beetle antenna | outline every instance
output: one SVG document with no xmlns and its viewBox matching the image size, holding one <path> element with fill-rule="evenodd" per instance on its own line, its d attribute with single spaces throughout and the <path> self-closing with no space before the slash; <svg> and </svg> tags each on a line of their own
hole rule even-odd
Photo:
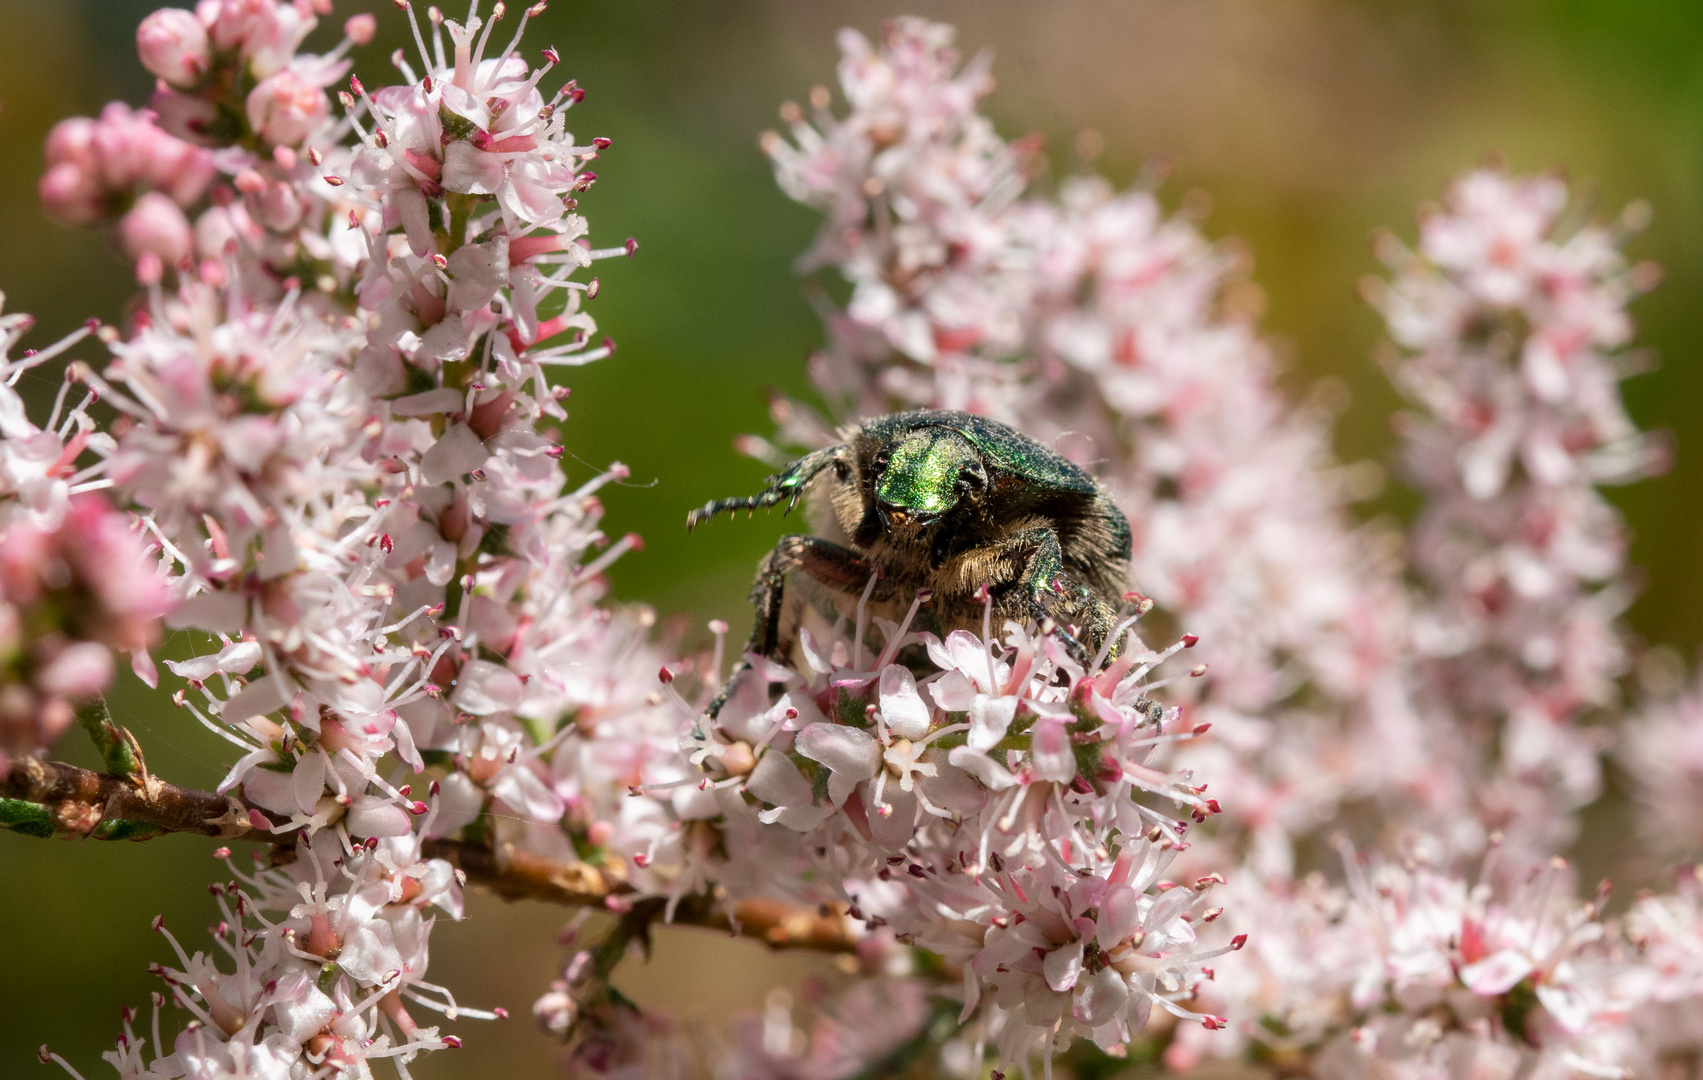
<svg viewBox="0 0 1703 1080">
<path fill-rule="evenodd" d="M 753 512 L 757 508 L 771 507 L 788 498 L 788 492 L 772 489 L 756 496 L 730 498 L 710 501 L 700 508 L 690 511 L 687 517 L 687 527 L 689 532 L 699 524 L 712 518 L 718 514 L 745 509 Z"/>
<path fill-rule="evenodd" d="M 700 523 L 720 513 L 745 509 L 753 514 L 756 508 L 770 508 L 784 501 L 788 503 L 786 512 L 791 513 L 810 482 L 832 459 L 838 447 L 815 451 L 793 463 L 783 472 L 768 478 L 766 490 L 755 496 L 713 500 L 688 514 L 687 527 L 690 532 Z"/>
</svg>

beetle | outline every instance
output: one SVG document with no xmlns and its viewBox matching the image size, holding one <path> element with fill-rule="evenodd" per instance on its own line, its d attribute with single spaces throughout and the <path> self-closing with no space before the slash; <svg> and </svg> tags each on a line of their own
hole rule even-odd
<svg viewBox="0 0 1703 1080">
<path fill-rule="evenodd" d="M 1103 486 L 1081 467 L 1004 423 L 960 411 L 920 410 L 878 417 L 839 431 L 841 443 L 810 453 L 766 480 L 766 488 L 756 496 L 715 500 L 688 514 L 688 530 L 720 513 L 785 505 L 788 514 L 803 499 L 815 533 L 785 536 L 761 562 L 751 595 L 756 619 L 748 650 L 790 664 L 800 628 L 814 617 L 847 612 L 866 594 L 875 613 L 897 621 L 922 589 L 933 593 L 916 626 L 943 635 L 955 629 L 980 630 L 987 597 L 998 627 L 1007 619 L 1055 624 L 1066 645 L 1082 661 L 1102 646 L 1115 626 L 1120 598 L 1127 588 L 1132 541 L 1130 526 Z"/>
</svg>

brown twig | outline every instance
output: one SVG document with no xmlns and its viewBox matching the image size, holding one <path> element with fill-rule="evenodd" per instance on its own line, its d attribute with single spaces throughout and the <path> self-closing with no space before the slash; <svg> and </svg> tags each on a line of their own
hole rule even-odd
<svg viewBox="0 0 1703 1080">
<path fill-rule="evenodd" d="M 477 844 L 442 839 L 425 841 L 424 853 L 457 866 L 472 880 L 509 899 L 535 898 L 573 906 L 623 910 L 630 888 L 612 880 L 596 866 L 582 862 L 565 863 L 505 846 L 498 852 Z M 722 899 L 701 894 L 684 897 L 676 907 L 672 924 L 719 930 L 764 942 L 772 948 L 841 953 L 855 951 L 857 939 L 850 931 L 846 915 L 834 908 L 814 910 L 774 900 L 750 899 L 734 905 L 731 915 Z"/>
<path fill-rule="evenodd" d="M 0 798 L 40 808 L 39 816 L 22 807 L 14 809 L 22 821 L 6 821 L 15 830 L 40 835 L 48 833 L 97 839 L 145 839 L 162 833 L 185 832 L 229 839 L 252 833 L 248 808 L 234 797 L 178 787 L 143 773 L 133 776 L 104 774 L 58 762 L 46 763 L 27 758 L 15 761 L 9 773 L 0 784 Z"/>
<path fill-rule="evenodd" d="M 15 762 L 9 776 L 0 782 L 0 819 L 13 830 L 41 836 L 53 835 L 106 840 L 139 840 L 166 833 L 191 833 L 227 839 L 241 838 L 278 843 L 293 842 L 295 833 L 272 834 L 253 828 L 250 808 L 234 797 L 180 787 L 145 774 L 135 777 L 103 774 L 64 763 L 25 759 Z M 631 906 L 631 888 L 590 862 L 561 862 L 503 845 L 500 850 L 457 840 L 427 839 L 423 853 L 459 868 L 468 880 L 509 899 L 527 898 L 620 912 Z M 681 898 L 672 923 L 726 932 L 764 942 L 772 948 L 841 953 L 855 951 L 857 941 L 844 914 L 834 909 L 813 910 L 777 901 L 757 899 L 734 904 L 731 914 L 722 898 L 700 894 Z"/>
</svg>

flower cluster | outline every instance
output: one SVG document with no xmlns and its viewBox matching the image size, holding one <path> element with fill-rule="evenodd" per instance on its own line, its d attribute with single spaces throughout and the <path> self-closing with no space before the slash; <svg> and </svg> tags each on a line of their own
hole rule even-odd
<svg viewBox="0 0 1703 1080">
<path fill-rule="evenodd" d="M 1137 800 L 1158 795 L 1200 821 L 1220 809 L 1185 773 L 1166 773 L 1149 762 L 1156 747 L 1195 736 L 1193 722 L 1149 697 L 1154 669 L 1193 643 L 1191 638 L 1154 653 L 1128 626 L 1152 605 L 1145 601 L 1118 631 L 1129 636 L 1118 658 L 1082 667 L 1054 636 L 1007 622 L 1004 640 L 957 630 L 944 639 L 900 625 L 883 625 L 880 649 L 863 647 L 866 622 L 861 604 L 851 634 L 803 635 L 804 670 L 795 671 L 751 654 L 716 715 L 692 722 L 681 746 L 703 779 L 685 778 L 674 801 L 684 827 L 694 820 L 711 824 L 720 842 L 702 847 L 679 881 L 713 880 L 736 898 L 761 892 L 809 904 L 842 903 L 869 928 L 884 928 L 963 970 L 963 1013 L 1009 1064 L 1065 1048 L 1079 1033 L 1110 1049 L 1139 1034 L 1153 1008 L 1215 1026 L 1219 1020 L 1184 1008 L 1214 951 L 1197 950 L 1192 922 L 1218 916 L 1207 904 L 1216 875 L 1183 885 L 1163 878 L 1186 841 L 1189 826 Z"/>
<path fill-rule="evenodd" d="M 1703 698 L 1694 684 L 1680 693 L 1647 702 L 1637 714 L 1627 718 L 1618 732 L 1617 757 L 1634 781 L 1630 788 L 1640 807 L 1638 832 L 1648 845 L 1661 855 L 1694 858 L 1703 853 Z"/>
<path fill-rule="evenodd" d="M 615 881 L 627 875 L 618 847 L 643 848 L 619 820 L 626 787 L 643 781 L 647 723 L 658 753 L 675 760 L 675 721 L 647 700 L 655 669 L 644 613 L 603 609 L 603 569 L 638 540 L 606 541 L 595 491 L 626 472 L 619 466 L 569 487 L 551 425 L 566 417 L 550 366 L 590 362 L 613 351 L 580 304 L 597 286 L 568 278 L 598 257 L 632 254 L 634 244 L 590 252 L 576 200 L 595 177 L 583 167 L 608 141 L 578 146 L 562 127 L 573 84 L 548 99 L 537 85 L 556 59 L 530 70 L 513 43 L 498 57 L 483 54 L 503 7 L 459 25 L 433 13 L 432 46 L 420 41 L 421 74 L 402 62 L 406 84 L 369 93 L 356 81 L 335 121 L 324 88 L 371 25 L 352 19 L 345 43 L 324 57 L 295 53 L 315 14 L 309 5 L 263 0 L 155 13 L 139 35 L 145 61 L 165 81 L 153 104 L 163 127 L 214 146 L 222 178 L 193 228 L 200 263 L 182 262 L 175 290 L 160 288 L 160 266 L 138 268 L 150 291 L 127 333 L 102 331 L 113 358 L 103 369 L 72 368 L 119 416 L 108 430 L 68 448 L 44 475 L 107 487 L 138 512 L 170 571 L 171 626 L 201 632 L 210 650 L 172 664 L 179 704 L 241 753 L 220 789 L 243 794 L 254 831 L 296 843 L 304 896 L 285 905 L 251 881 L 249 907 L 292 910 L 323 938 L 307 951 L 336 965 L 300 983 L 304 1011 L 274 1009 L 280 970 L 303 960 L 287 922 L 236 931 L 242 989 L 224 995 L 255 1015 L 195 1028 L 195 1054 L 243 1075 L 366 1074 L 365 1060 L 451 1045 L 414 1024 L 405 998 L 425 967 L 427 930 L 419 906 L 444 896 L 450 864 L 423 854 L 428 839 L 459 836 L 550 853 L 596 851 Z M 351 962 L 366 941 L 403 951 L 399 961 Z M 396 1028 L 386 1053 L 375 1052 L 375 1006 Z M 247 127 L 227 107 L 234 93 L 245 94 Z"/>
<path fill-rule="evenodd" d="M 1249 1054 L 1279 1064 L 1312 1061 L 1312 1067 L 1340 1076 L 1582 1075 L 1597 1077 L 1651 1076 L 1655 1058 L 1653 1011 L 1664 1000 L 1696 1008 L 1695 962 L 1679 959 L 1696 946 L 1696 928 L 1676 899 L 1643 900 L 1625 928 L 1602 918 L 1606 889 L 1592 903 L 1575 902 L 1572 869 L 1560 858 L 1524 873 L 1513 873 L 1517 852 L 1492 847 L 1478 884 L 1436 867 L 1416 851 L 1401 865 L 1346 854 L 1347 887 L 1309 880 L 1289 895 L 1270 897 L 1260 910 L 1262 950 L 1212 986 L 1210 997 L 1240 1018 L 1227 1036 Z M 1208 1044 L 1184 1030 L 1168 1052 L 1172 1065 L 1185 1068 L 1204 1052 L 1223 1053 L 1225 1039 Z M 1657 939 L 1668 954 L 1653 958 Z M 1235 903 L 1256 900 L 1242 891 Z"/>
<path fill-rule="evenodd" d="M 986 54 L 960 70 L 951 27 L 902 17 L 886 25 L 879 50 L 853 29 L 841 32 L 840 82 L 853 111 L 845 119 L 832 116 L 826 88 L 812 91 L 813 124 L 796 104 L 782 108 L 794 142 L 770 132 L 762 140 L 781 186 L 792 198 L 825 212 L 818 239 L 799 265 L 805 273 L 827 265 L 839 269 L 854 286 L 847 308 L 833 316 L 831 351 L 811 359 L 811 376 L 853 416 L 886 412 L 892 405 L 958 408 L 1001 415 L 1007 379 L 999 361 L 1013 358 L 1024 343 L 1022 315 L 1030 286 L 1026 253 L 1008 213 L 1027 185 L 1028 160 L 1038 146 L 1006 144 L 976 107 L 993 86 Z M 894 365 L 895 353 L 909 363 Z"/>
<path fill-rule="evenodd" d="M 425 980 L 431 906 L 460 917 L 461 889 L 446 865 L 420 862 L 417 839 L 399 838 L 364 846 L 342 847 L 328 831 L 298 839 L 291 863 L 247 876 L 232 867 L 233 880 L 210 886 L 222 917 L 213 935 L 231 970 L 205 952 L 188 953 L 159 918 L 153 928 L 167 938 L 180 966 L 154 965 L 151 971 L 166 984 L 167 994 L 154 994 L 151 1039 L 134 1032 L 135 1013 L 126 1009 L 124 1034 L 104 1057 L 123 1077 L 148 1080 L 182 1077 L 292 1077 L 300 1075 L 370 1075 L 372 1063 L 389 1060 L 403 1077 L 419 1053 L 459 1045 L 456 1038 L 417 1024 L 405 1006 L 411 1003 L 446 1015 L 496 1018 L 494 1014 L 459 1007 L 448 990 Z M 161 1037 L 160 1010 L 168 1000 L 194 1017 L 168 1043 Z"/>
<path fill-rule="evenodd" d="M 1619 253 L 1624 228 L 1569 224 L 1560 183 L 1473 172 L 1423 224 L 1416 249 L 1382 245 L 1394 279 L 1370 290 L 1397 348 L 1390 370 L 1417 408 L 1400 429 L 1424 508 L 1409 547 L 1412 577 L 1348 511 L 1370 474 L 1332 461 L 1326 410 L 1285 403 L 1242 256 L 1140 186 L 1122 193 L 1087 175 L 1037 192 L 1038 144 L 1004 141 L 977 109 L 992 85 L 987 58 L 961 65 L 950 28 L 912 18 L 841 38 L 843 116 L 820 88 L 763 142 L 784 191 L 826 218 L 801 270 L 836 269 L 852 287 L 810 372 L 841 419 L 914 406 L 966 409 L 1004 419 L 1093 470 L 1133 526 L 1133 591 L 1098 656 L 1064 647 L 1051 624 L 993 623 L 991 594 L 979 630 L 913 631 L 926 590 L 896 622 L 869 615 L 869 598 L 809 621 L 786 657 L 746 652 L 724 683 L 725 623 L 711 655 L 678 656 L 648 610 L 610 604 L 603 571 L 641 541 L 604 535 L 600 494 L 623 466 L 569 479 L 557 427 L 568 419 L 558 372 L 612 354 L 591 313 L 596 260 L 634 255 L 637 242 L 593 249 L 581 207 L 609 138 L 576 139 L 566 125 L 581 88 L 550 82 L 559 54 L 522 51 L 531 8 L 472 3 L 463 21 L 398 0 L 412 41 L 392 86 L 343 79 L 376 20 L 357 14 L 328 53 L 302 51 L 329 0 L 208 0 L 148 16 L 136 41 L 159 85 L 146 111 L 118 105 L 53 129 L 40 196 L 62 220 L 111 223 L 145 290 L 123 327 L 92 326 L 13 361 L 27 319 L 0 319 L 0 770 L 44 750 L 110 681 L 115 649 L 149 682 L 159 625 L 184 631 L 199 655 L 168 661 L 176 704 L 234 749 L 210 827 L 270 843 L 270 858 L 218 885 L 214 952 L 174 951 L 146 1038 L 130 1013 L 110 1064 L 126 1078 L 360 1078 L 460 1043 L 421 1016 L 486 1017 L 427 979 L 432 908 L 459 919 L 466 868 L 612 916 L 603 937 L 580 944 L 532 1010 L 575 1076 L 843 1079 L 934 1063 L 944 1075 L 1003 1070 L 1157 1053 L 1175 1070 L 1223 1055 L 1335 1079 L 1658 1077 L 1703 1048 L 1703 889 L 1694 873 L 1613 921 L 1553 855 L 1600 784 L 1600 738 L 1626 660 L 1616 620 L 1628 597 L 1622 526 L 1595 486 L 1643 476 L 1661 457 L 1620 404 L 1629 300 L 1649 278 Z M 662 921 L 727 925 L 779 909 L 767 940 L 841 949 L 843 978 L 772 994 L 765 1014 L 718 1037 L 640 1010 L 610 985 L 616 966 Z M 1697 840 L 1695 700 L 1684 695 L 1625 726 L 1623 747 L 1658 842 Z M 69 364 L 45 425 L 27 418 L 18 381 L 92 337 L 110 358 Z M 141 807 L 160 790 L 121 729 L 83 713 L 117 780 Z M 1305 861 L 1338 832 L 1392 845 L 1401 861 L 1346 854 L 1340 884 Z M 823 446 L 830 422 L 783 401 L 781 442 Z M 192 1018 L 168 1036 L 158 1014 L 168 1000 Z M 1213 666 L 1178 659 L 1204 638 Z M 1457 864 L 1487 851 L 1475 884 Z"/>
<path fill-rule="evenodd" d="M 1580 722 L 1612 702 L 1626 659 L 1615 620 L 1630 600 L 1623 524 L 1596 485 L 1632 481 L 1662 468 L 1662 447 L 1637 431 L 1622 405 L 1617 384 L 1629 369 L 1618 355 L 1631 338 L 1626 302 L 1652 282 L 1649 268 L 1628 265 L 1619 243 L 1643 212 L 1633 207 L 1619 227 L 1566 224 L 1568 188 L 1557 178 L 1522 179 L 1483 169 L 1458 180 L 1440 209 L 1423 219 L 1417 250 L 1387 239 L 1381 250 L 1395 277 L 1371 292 L 1402 355 L 1390 362 L 1393 380 L 1418 408 L 1401 423 L 1407 466 L 1428 505 L 1413 529 L 1410 558 L 1428 593 L 1412 628 L 1428 705 L 1452 717 L 1489 758 L 1476 790 L 1481 824 L 1540 854 L 1571 839 L 1571 815 L 1600 792 L 1600 738 Z"/>
<path fill-rule="evenodd" d="M 847 307 L 829 314 L 830 350 L 811 362 L 817 387 L 855 415 L 905 407 L 962 408 L 997 416 L 1095 469 L 1135 528 L 1132 577 L 1178 622 L 1216 642 L 1213 669 L 1198 697 L 1217 734 L 1189 754 L 1191 764 L 1233 783 L 1246 796 L 1229 809 L 1274 869 L 1288 867 L 1290 844 L 1345 797 L 1412 784 L 1418 772 L 1373 777 L 1356 757 L 1327 772 L 1301 737 L 1275 746 L 1271 713 L 1285 708 L 1287 728 L 1342 741 L 1342 722 L 1294 707 L 1308 686 L 1358 708 L 1380 739 L 1416 739 L 1392 666 L 1400 646 L 1403 600 L 1389 564 L 1343 517 L 1357 475 L 1332 466 L 1322 415 L 1287 410 L 1274 382 L 1275 363 L 1246 316 L 1248 287 L 1235 252 L 1208 243 L 1188 216 L 1167 217 L 1150 190 L 1116 193 L 1096 177 L 1069 180 L 1056 199 L 1025 195 L 1028 142 L 1004 143 L 975 108 L 992 84 L 980 60 L 958 72 L 950 27 L 902 18 L 887 25 L 878 51 L 854 32 L 842 34 L 841 85 L 850 111 L 833 117 L 825 90 L 814 95 L 815 124 L 794 115 L 792 143 L 773 136 L 765 142 L 785 192 L 824 211 L 826 220 L 803 269 L 833 265 L 854 287 Z M 792 405 L 782 436 L 814 443 L 824 427 Z"/>
<path fill-rule="evenodd" d="M 170 606 L 167 589 L 126 515 L 112 507 L 101 492 L 108 484 L 76 464 L 86 448 L 105 439 L 87 413 L 89 398 L 65 407 L 73 384 L 64 381 L 45 428 L 30 421 L 16 383 L 87 336 L 86 328 L 43 350 L 28 350 L 15 361 L 9 354 L 33 322 L 28 315 L 0 316 L 0 780 L 8 774 L 15 758 L 36 755 L 53 745 L 76 718 L 77 710 L 107 689 L 114 675 L 113 651 L 129 652 L 137 672 L 148 679 L 154 670 L 147 651 L 159 636 L 159 622 Z"/>
</svg>

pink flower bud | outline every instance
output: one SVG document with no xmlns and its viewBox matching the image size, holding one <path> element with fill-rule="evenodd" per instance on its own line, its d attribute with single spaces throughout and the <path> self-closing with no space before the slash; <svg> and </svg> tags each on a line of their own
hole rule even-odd
<svg viewBox="0 0 1703 1080">
<path fill-rule="evenodd" d="M 99 642 L 81 641 L 70 644 L 39 672 L 36 680 L 43 692 L 75 701 L 87 700 L 104 691 L 112 680 L 114 665 L 110 651 Z"/>
<path fill-rule="evenodd" d="M 376 17 L 369 13 L 363 13 L 352 16 L 345 22 L 344 29 L 345 34 L 354 44 L 362 46 L 369 44 L 375 35 L 376 29 Z"/>
<path fill-rule="evenodd" d="M 91 148 L 96 122 L 89 117 L 73 117 L 61 121 L 52 127 L 45 144 L 45 157 L 50 166 L 68 162 L 86 166 L 93 163 Z"/>
<path fill-rule="evenodd" d="M 151 186 L 168 194 L 181 206 L 187 206 L 199 200 L 216 173 L 212 154 L 207 150 L 171 136 L 156 129 L 155 137 L 149 143 L 146 176 Z"/>
<path fill-rule="evenodd" d="M 149 192 L 142 195 L 120 223 L 120 230 L 126 249 L 132 258 L 140 259 L 145 253 L 154 253 L 166 266 L 175 266 L 190 256 L 194 249 L 193 234 L 189 223 L 182 210 L 168 197 L 157 192 Z"/>
<path fill-rule="evenodd" d="M 137 32 L 138 53 L 143 64 L 149 71 L 172 86 L 186 88 L 194 86 L 208 70 L 211 63 L 210 45 L 205 28 L 193 13 L 182 9 L 165 8 L 153 12 L 142 21 Z"/>
<path fill-rule="evenodd" d="M 329 103 L 321 87 L 309 82 L 293 69 L 287 68 L 267 78 L 252 90 L 246 101 L 246 110 L 251 126 L 265 141 L 274 145 L 298 145 L 326 120 L 329 114 Z"/>
<path fill-rule="evenodd" d="M 38 194 L 44 210 L 51 216 L 71 224 L 87 224 L 100 218 L 103 207 L 103 193 L 94 176 L 78 164 L 67 161 L 52 166 L 38 181 Z"/>
<path fill-rule="evenodd" d="M 274 0 L 204 0 L 197 8 L 207 25 L 213 42 L 219 49 L 228 50 L 244 43 L 250 34 L 264 29 L 269 9 L 278 6 Z"/>
<path fill-rule="evenodd" d="M 149 107 L 155 114 L 157 123 L 161 130 L 179 139 L 206 145 L 210 140 L 208 130 L 218 117 L 217 106 L 203 98 L 175 92 L 162 82 L 150 100 Z"/>
</svg>

